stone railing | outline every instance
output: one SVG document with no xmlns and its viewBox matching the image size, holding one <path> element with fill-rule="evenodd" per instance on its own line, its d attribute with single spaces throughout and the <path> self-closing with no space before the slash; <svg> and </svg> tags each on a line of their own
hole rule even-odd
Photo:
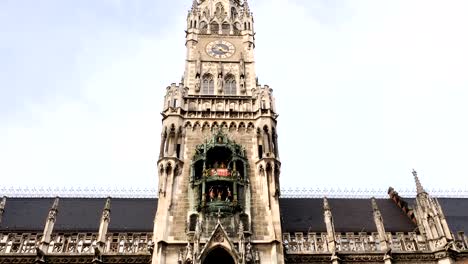
<svg viewBox="0 0 468 264">
<path fill-rule="evenodd" d="M 287 253 L 292 254 L 330 253 L 328 246 L 327 233 L 310 233 L 306 234 L 302 233 L 296 233 L 292 234 L 286 233 L 283 236 L 283 241 Z M 378 233 L 339 233 L 335 234 L 336 248 L 337 252 L 375 252 L 382 251 L 381 245 Z M 428 249 L 427 243 L 424 237 L 415 233 L 386 233 L 388 244 L 393 251 L 427 251 Z"/>
<path fill-rule="evenodd" d="M 61 233 L 52 235 L 46 254 L 94 254 L 94 248 L 97 244 L 98 233 Z M 151 243 L 152 233 L 114 233 L 108 235 L 103 250 L 102 254 L 125 254 L 132 255 L 149 253 L 148 247 Z M 36 254 L 36 249 L 40 244 L 42 234 L 28 233 L 0 233 L 0 254 Z"/>
</svg>

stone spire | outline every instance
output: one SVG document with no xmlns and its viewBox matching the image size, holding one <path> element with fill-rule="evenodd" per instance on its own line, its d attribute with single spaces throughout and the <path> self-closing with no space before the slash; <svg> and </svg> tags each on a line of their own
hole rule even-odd
<svg viewBox="0 0 468 264">
<path fill-rule="evenodd" d="M 4 196 L 1 201 L 0 204 L 0 225 L 2 221 L 2 217 L 4 212 L 6 201 L 6 197 Z"/>
<path fill-rule="evenodd" d="M 423 187 L 420 181 L 416 171 L 413 168 L 412 174 L 413 174 L 416 185 L 417 194 L 420 195 L 418 194 L 426 193 L 426 192 Z"/>
</svg>

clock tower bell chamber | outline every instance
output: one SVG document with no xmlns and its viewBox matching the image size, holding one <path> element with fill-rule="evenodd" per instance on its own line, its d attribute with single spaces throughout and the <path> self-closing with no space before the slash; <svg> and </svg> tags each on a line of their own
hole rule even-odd
<svg viewBox="0 0 468 264">
<path fill-rule="evenodd" d="M 194 0 L 187 17 L 186 42 L 187 51 L 184 75 L 181 83 L 168 86 L 164 100 L 160 153 L 158 163 L 158 206 L 154 228 L 154 249 L 152 263 L 218 263 L 221 259 L 223 263 L 284 263 L 279 206 L 280 187 L 279 183 L 280 167 L 276 128 L 277 118 L 272 88 L 258 84 L 255 72 L 254 50 L 255 46 L 253 15 L 246 0 Z"/>
</svg>

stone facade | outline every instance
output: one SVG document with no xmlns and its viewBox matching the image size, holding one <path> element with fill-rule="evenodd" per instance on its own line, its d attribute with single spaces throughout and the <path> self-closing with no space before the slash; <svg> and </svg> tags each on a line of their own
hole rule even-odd
<svg viewBox="0 0 468 264">
<path fill-rule="evenodd" d="M 278 153 L 274 99 L 270 87 L 258 85 L 255 73 L 253 19 L 247 1 L 195 1 L 187 17 L 187 57 L 183 83 L 169 85 L 164 99 L 163 128 L 159 162 L 159 200 L 154 232 L 156 247 L 153 263 L 171 263 L 178 260 L 184 263 L 203 263 L 212 250 L 221 247 L 231 256 L 235 256 L 236 263 L 255 263 L 262 259 L 262 263 L 283 263 L 279 206 L 279 179 L 280 165 Z M 215 228 L 222 229 L 230 246 L 212 241 Z M 230 148 L 238 148 L 243 152 L 233 157 Z M 233 191 L 232 199 L 224 196 Z M 199 226 L 199 230 L 195 232 L 194 225 Z"/>
</svg>

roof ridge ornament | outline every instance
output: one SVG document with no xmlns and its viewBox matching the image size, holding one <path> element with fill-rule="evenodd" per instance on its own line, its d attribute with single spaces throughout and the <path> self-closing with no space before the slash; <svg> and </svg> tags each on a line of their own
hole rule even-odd
<svg viewBox="0 0 468 264">
<path fill-rule="evenodd" d="M 412 174 L 413 174 L 416 185 L 416 189 L 417 195 L 425 193 L 427 193 L 424 189 L 419 179 L 417 172 L 413 169 Z"/>
</svg>

